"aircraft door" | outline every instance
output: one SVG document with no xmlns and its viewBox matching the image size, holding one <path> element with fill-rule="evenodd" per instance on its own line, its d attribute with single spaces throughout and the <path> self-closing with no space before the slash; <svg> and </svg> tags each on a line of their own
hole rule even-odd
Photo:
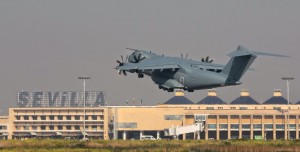
<svg viewBox="0 0 300 152">
<path fill-rule="evenodd" d="M 180 77 L 180 85 L 181 83 L 184 87 L 184 77 Z"/>
</svg>

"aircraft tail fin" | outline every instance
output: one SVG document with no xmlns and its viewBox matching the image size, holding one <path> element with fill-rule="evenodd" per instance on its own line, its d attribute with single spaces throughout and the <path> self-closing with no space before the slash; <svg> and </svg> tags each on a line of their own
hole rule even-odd
<svg viewBox="0 0 300 152">
<path fill-rule="evenodd" d="M 238 46 L 236 50 L 228 55 L 229 56 L 231 57 L 230 61 L 227 64 L 222 71 L 223 74 L 227 76 L 226 84 L 238 84 L 241 78 L 251 65 L 258 55 L 262 55 L 280 57 L 287 57 L 289 56 L 274 54 L 270 53 L 260 52 L 251 51 L 245 47 L 241 46 Z"/>
</svg>

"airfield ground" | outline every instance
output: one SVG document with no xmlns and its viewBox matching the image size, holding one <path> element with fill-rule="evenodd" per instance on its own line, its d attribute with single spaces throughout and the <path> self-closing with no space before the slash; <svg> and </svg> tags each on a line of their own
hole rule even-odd
<svg viewBox="0 0 300 152">
<path fill-rule="evenodd" d="M 173 140 L 143 141 L 135 140 L 129 140 L 125 141 L 121 140 L 110 141 L 96 140 L 87 141 L 67 140 L 45 140 L 31 139 L 23 141 L 17 140 L 4 140 L 0 141 L 0 151 L 10 151 L 25 152 L 30 151 L 55 152 L 66 152 L 71 151 L 73 152 L 86 151 L 90 152 L 97 151 L 149 151 L 147 152 L 158 151 L 170 152 L 177 151 L 186 151 L 209 152 L 263 152 L 267 151 L 271 152 L 288 151 L 300 151 L 300 141 L 295 140 L 291 141 L 278 140 L 276 141 L 249 141 L 245 140 L 211 141 L 200 140 L 200 141 L 189 140 L 185 141 Z"/>
</svg>

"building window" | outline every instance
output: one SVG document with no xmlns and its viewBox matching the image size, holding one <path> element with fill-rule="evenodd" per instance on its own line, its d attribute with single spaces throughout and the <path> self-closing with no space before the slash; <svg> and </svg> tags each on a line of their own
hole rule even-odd
<svg viewBox="0 0 300 152">
<path fill-rule="evenodd" d="M 289 129 L 296 129 L 296 125 L 294 124 L 289 124 Z"/>
<path fill-rule="evenodd" d="M 165 115 L 165 120 L 182 120 L 182 117 L 184 116 L 180 115 Z"/>
<path fill-rule="evenodd" d="M 296 115 L 289 115 L 289 119 L 296 119 Z"/>
<path fill-rule="evenodd" d="M 231 115 L 230 118 L 233 119 L 239 119 L 239 115 Z"/>
<path fill-rule="evenodd" d="M 46 130 L 46 126 L 41 126 L 41 130 Z"/>
<path fill-rule="evenodd" d="M 15 116 L 16 118 L 16 120 L 20 120 L 20 116 Z"/>
<path fill-rule="evenodd" d="M 46 120 L 46 116 L 41 116 L 41 120 Z"/>
<path fill-rule="evenodd" d="M 92 120 L 97 120 L 97 116 L 95 115 L 93 115 L 92 118 Z"/>
<path fill-rule="evenodd" d="M 37 116 L 32 116 L 32 120 L 37 120 Z"/>
<path fill-rule="evenodd" d="M 66 125 L 66 130 L 71 130 L 71 126 L 69 124 L 67 127 Z"/>
<path fill-rule="evenodd" d="M 71 116 L 66 116 L 67 121 L 68 120 L 71 120 Z"/>
<path fill-rule="evenodd" d="M 273 115 L 265 115 L 265 119 L 273 119 Z"/>
<path fill-rule="evenodd" d="M 223 109 L 223 107 L 218 107 L 218 109 Z"/>
<path fill-rule="evenodd" d="M 137 128 L 137 123 L 135 122 L 122 122 L 118 123 L 118 128 Z"/>
<path fill-rule="evenodd" d="M 236 109 L 236 107 L 230 107 L 230 109 Z"/>
<path fill-rule="evenodd" d="M 252 125 L 248 124 L 242 124 L 242 129 L 250 129 L 250 126 Z"/>
<path fill-rule="evenodd" d="M 208 115 L 208 119 L 216 119 L 217 117 L 217 115 Z"/>
<path fill-rule="evenodd" d="M 260 115 L 253 115 L 253 119 L 262 119 L 262 116 Z"/>
<path fill-rule="evenodd" d="M 284 124 L 276 124 L 276 130 L 279 130 L 277 129 L 282 130 L 280 129 L 284 130 L 285 128 Z"/>
<path fill-rule="evenodd" d="M 194 115 L 195 122 L 196 121 L 206 121 L 206 119 L 207 115 Z"/>
<path fill-rule="evenodd" d="M 23 116 L 24 120 L 29 120 L 29 116 L 24 116 L 24 118 Z"/>
<path fill-rule="evenodd" d="M 37 126 L 32 126 L 32 130 L 37 130 Z"/>
<path fill-rule="evenodd" d="M 50 116 L 49 117 L 50 120 L 54 120 L 54 116 L 52 115 Z"/>
<path fill-rule="evenodd" d="M 54 126 L 49 126 L 50 131 L 51 130 L 54 130 Z"/>
<path fill-rule="evenodd" d="M 93 125 L 92 128 L 93 131 L 96 131 L 97 130 L 97 126 L 95 125 Z"/>
<path fill-rule="evenodd" d="M 253 129 L 262 129 L 262 124 L 253 124 Z"/>
<path fill-rule="evenodd" d="M 214 107 L 206 107 L 207 110 L 214 110 Z"/>
<path fill-rule="evenodd" d="M 281 107 L 273 107 L 273 110 L 281 110 Z"/>
<path fill-rule="evenodd" d="M 231 129 L 239 129 L 239 124 L 231 124 Z"/>
<path fill-rule="evenodd" d="M 226 124 L 220 124 L 219 127 L 221 129 L 228 129 L 228 125 Z"/>
<path fill-rule="evenodd" d="M 80 116 L 76 115 L 75 118 L 75 120 L 80 120 Z"/>
<path fill-rule="evenodd" d="M 29 126 L 24 126 L 24 130 L 29 130 Z"/>
<path fill-rule="evenodd" d="M 89 120 L 89 116 L 86 115 L 85 118 L 85 120 Z"/>
<path fill-rule="evenodd" d="M 63 116 L 61 115 L 59 115 L 58 118 L 58 120 L 63 120 Z"/>
<path fill-rule="evenodd" d="M 283 115 L 276 115 L 276 119 L 284 119 L 286 117 Z"/>
<path fill-rule="evenodd" d="M 7 130 L 7 127 L 5 126 L 0 126 L 0 130 Z"/>
<path fill-rule="evenodd" d="M 75 130 L 80 130 L 80 126 L 75 126 Z"/>
<path fill-rule="evenodd" d="M 57 126 L 58 130 L 63 130 L 63 126 L 59 125 L 61 126 Z"/>
<path fill-rule="evenodd" d="M 249 108 L 247 107 L 240 107 L 240 110 L 247 110 Z"/>
<path fill-rule="evenodd" d="M 250 119 L 250 115 L 242 115 L 242 119 Z"/>
<path fill-rule="evenodd" d="M 273 129 L 273 124 L 265 124 L 265 129 Z"/>
<path fill-rule="evenodd" d="M 208 129 L 216 129 L 216 124 L 208 124 Z"/>
<path fill-rule="evenodd" d="M 220 115 L 219 118 L 222 119 L 228 119 L 228 116 L 226 115 Z"/>
</svg>

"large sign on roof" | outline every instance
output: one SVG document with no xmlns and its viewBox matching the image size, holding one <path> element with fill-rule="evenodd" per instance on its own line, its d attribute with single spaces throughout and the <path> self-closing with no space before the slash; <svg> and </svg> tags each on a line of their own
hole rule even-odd
<svg viewBox="0 0 300 152">
<path fill-rule="evenodd" d="M 83 91 L 63 91 L 57 92 L 53 91 L 45 92 L 33 92 L 21 91 L 23 92 L 18 92 L 17 99 L 17 103 L 19 107 L 83 107 L 84 103 L 83 96 L 84 98 Z M 86 91 L 85 94 L 86 103 L 86 107 L 93 107 L 102 106 L 106 104 L 105 97 L 105 92 L 103 91 Z"/>
</svg>

